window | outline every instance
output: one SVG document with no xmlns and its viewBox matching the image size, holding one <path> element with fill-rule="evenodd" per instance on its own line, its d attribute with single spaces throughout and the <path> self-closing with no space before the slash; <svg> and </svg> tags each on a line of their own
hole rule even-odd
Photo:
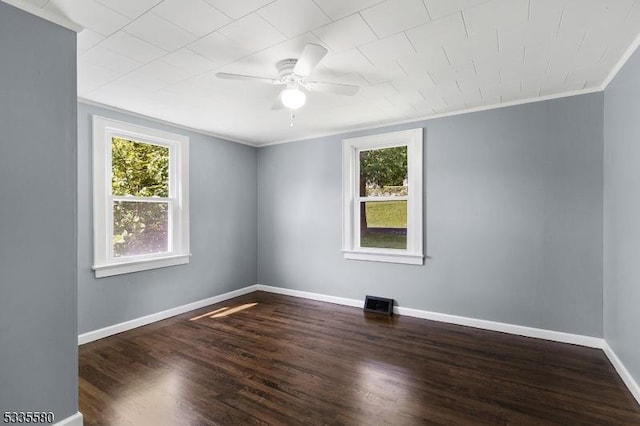
<svg viewBox="0 0 640 426">
<path fill-rule="evenodd" d="M 423 264 L 422 169 L 422 128 L 343 140 L 343 250 L 345 258 L 349 259 L 414 264 Z"/>
<path fill-rule="evenodd" d="M 188 137 L 94 116 L 93 127 L 94 266 L 96 278 L 180 264 L 189 263 Z"/>
</svg>

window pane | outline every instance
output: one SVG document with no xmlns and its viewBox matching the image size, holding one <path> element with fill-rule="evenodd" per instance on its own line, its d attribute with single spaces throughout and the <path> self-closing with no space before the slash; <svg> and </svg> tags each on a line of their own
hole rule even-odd
<svg viewBox="0 0 640 426">
<path fill-rule="evenodd" d="M 113 248 L 114 258 L 147 254 L 168 252 L 168 204 L 163 202 L 135 202 L 115 201 L 113 207 Z"/>
<path fill-rule="evenodd" d="M 361 217 L 361 236 L 360 247 L 366 247 L 402 249 L 407 249 L 407 201 L 371 201 L 361 203 L 360 213 Z"/>
<path fill-rule="evenodd" d="M 169 148 L 115 137 L 112 140 L 112 194 L 118 196 L 124 196 L 128 195 L 144 197 L 156 196 L 163 197 L 169 197 Z"/>
<path fill-rule="evenodd" d="M 360 151 L 360 196 L 364 197 L 379 196 L 406 196 L 408 192 L 407 146 L 401 146 L 397 147 Z"/>
</svg>

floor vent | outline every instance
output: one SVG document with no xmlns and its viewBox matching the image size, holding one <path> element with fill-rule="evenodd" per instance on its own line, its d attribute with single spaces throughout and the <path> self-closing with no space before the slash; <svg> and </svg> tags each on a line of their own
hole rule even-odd
<svg viewBox="0 0 640 426">
<path fill-rule="evenodd" d="M 393 313 L 393 299 L 371 296 L 367 295 L 365 299 L 364 311 L 383 314 L 391 316 Z"/>
</svg>

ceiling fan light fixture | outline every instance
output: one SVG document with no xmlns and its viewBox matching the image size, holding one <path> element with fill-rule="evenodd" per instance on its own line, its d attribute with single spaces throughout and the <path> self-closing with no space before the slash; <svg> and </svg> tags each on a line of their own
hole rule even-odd
<svg viewBox="0 0 640 426">
<path fill-rule="evenodd" d="M 328 52 L 326 48 L 318 44 L 307 43 L 298 59 L 290 58 L 276 62 L 276 67 L 278 71 L 278 78 L 264 77 L 222 72 L 217 72 L 215 76 L 222 79 L 243 80 L 272 85 L 285 86 L 278 96 L 271 109 L 275 110 L 285 108 L 290 109 L 292 120 L 294 116 L 294 111 L 306 104 L 306 91 L 322 92 L 350 96 L 355 95 L 360 87 L 353 85 L 307 80 L 319 63 Z"/>
<path fill-rule="evenodd" d="M 281 93 L 281 99 L 282 103 L 285 107 L 293 110 L 297 109 L 301 107 L 305 104 L 306 100 L 306 95 L 302 91 L 297 88 L 286 88 Z"/>
</svg>

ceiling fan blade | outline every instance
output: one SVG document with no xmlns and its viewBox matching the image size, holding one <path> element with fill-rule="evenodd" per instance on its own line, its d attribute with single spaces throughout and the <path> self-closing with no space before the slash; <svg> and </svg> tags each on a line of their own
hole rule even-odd
<svg viewBox="0 0 640 426">
<path fill-rule="evenodd" d="M 359 90 L 359 86 L 333 83 L 313 82 L 305 82 L 304 87 L 312 91 L 338 94 L 342 95 L 351 96 L 355 95 Z"/>
<path fill-rule="evenodd" d="M 305 46 L 303 51 L 294 68 L 293 73 L 302 77 L 308 77 L 318 64 L 327 53 L 327 49 L 319 45 L 310 43 Z"/>
<path fill-rule="evenodd" d="M 219 72 L 214 75 L 219 78 L 223 79 L 242 80 L 251 81 L 268 84 L 275 85 L 284 84 L 280 80 L 262 77 L 253 76 L 237 74 Z"/>
</svg>

